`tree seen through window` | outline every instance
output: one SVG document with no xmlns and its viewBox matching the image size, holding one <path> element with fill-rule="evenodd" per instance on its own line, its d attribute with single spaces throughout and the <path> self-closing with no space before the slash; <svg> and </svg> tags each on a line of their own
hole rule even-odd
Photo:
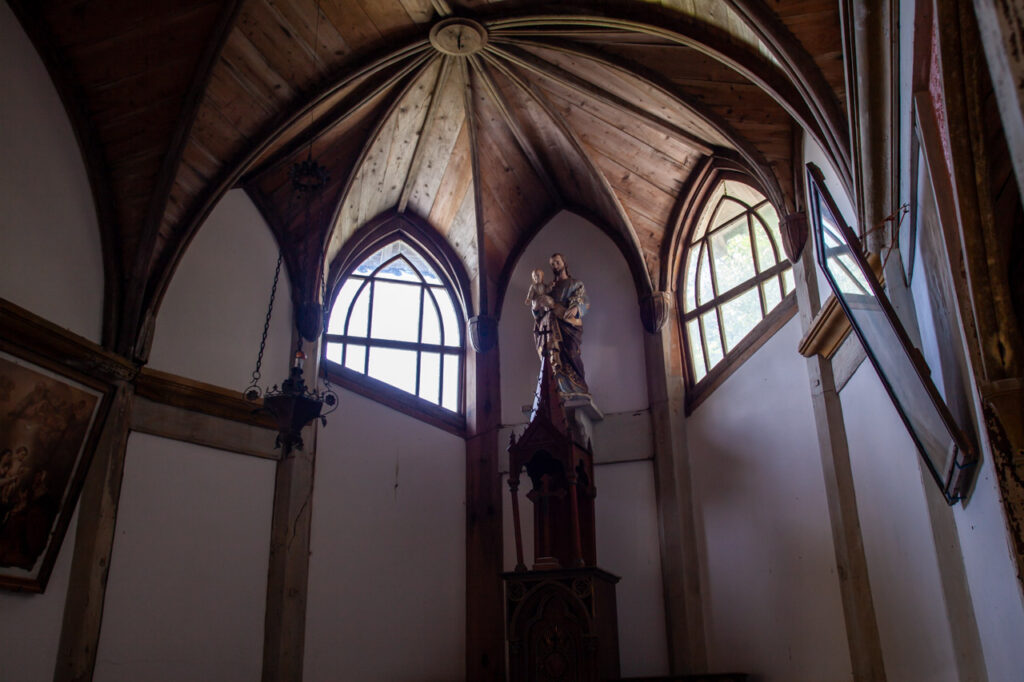
<svg viewBox="0 0 1024 682">
<path fill-rule="evenodd" d="M 733 180 L 722 180 L 712 193 L 689 241 L 683 286 L 684 322 L 694 382 L 698 382 L 733 351 L 739 344 L 793 289 L 791 266 L 782 251 L 778 215 L 768 201 L 749 185 Z"/>
</svg>

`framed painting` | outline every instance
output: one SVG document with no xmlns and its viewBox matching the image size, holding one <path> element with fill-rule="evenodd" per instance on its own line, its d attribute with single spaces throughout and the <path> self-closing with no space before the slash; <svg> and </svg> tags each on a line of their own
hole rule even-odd
<svg viewBox="0 0 1024 682">
<path fill-rule="evenodd" d="M 47 358 L 0 338 L 0 587 L 35 592 L 44 591 L 80 493 L 114 390 L 112 384 L 79 371 L 71 365 Z"/>
</svg>

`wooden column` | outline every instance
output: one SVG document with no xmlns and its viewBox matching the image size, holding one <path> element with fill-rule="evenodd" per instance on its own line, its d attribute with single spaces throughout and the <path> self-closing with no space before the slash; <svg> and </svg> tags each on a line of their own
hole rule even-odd
<svg viewBox="0 0 1024 682">
<path fill-rule="evenodd" d="M 294 451 L 277 463 L 272 521 L 264 637 L 262 681 L 267 682 L 283 682 L 302 679 L 305 631 L 310 532 L 315 461 L 315 429 L 308 428 L 304 434 L 305 450 Z"/>
<path fill-rule="evenodd" d="M 658 294 L 669 309 L 668 321 L 644 320 L 647 331 L 644 336 L 647 381 L 651 414 L 654 449 L 654 467 L 661 553 L 661 562 L 670 666 L 673 675 L 707 672 L 706 640 L 690 473 L 690 466 L 685 429 L 684 388 L 675 306 L 671 296 Z"/>
<path fill-rule="evenodd" d="M 120 381 L 80 496 L 78 520 L 71 574 L 65 605 L 63 623 L 54 676 L 55 682 L 68 682 L 92 679 L 96 658 L 117 515 L 132 408 L 133 386 L 126 381 Z"/>
<path fill-rule="evenodd" d="M 503 560 L 501 482 L 498 463 L 498 430 L 500 423 L 500 382 L 498 349 L 496 339 L 493 346 L 481 352 L 467 351 L 468 394 L 467 402 L 466 479 L 466 679 L 483 682 L 503 680 L 505 672 L 504 649 L 504 603 L 502 578 Z"/>
<path fill-rule="evenodd" d="M 289 682 L 302 679 L 303 671 L 311 523 L 318 423 L 314 421 L 302 431 L 304 449 L 285 452 L 277 464 L 272 518 L 265 618 L 262 682 Z M 309 352 L 304 374 L 311 386 L 318 375 L 320 344 L 314 344 Z"/>
<path fill-rule="evenodd" d="M 880 682 L 886 679 L 879 634 L 863 544 L 843 413 L 830 361 L 813 354 L 808 360 L 811 397 L 823 474 L 849 649 L 854 680 Z M 800 260 L 794 264 L 795 284 L 802 330 L 806 333 L 819 307 L 819 293 L 812 248 L 805 248 Z"/>
</svg>

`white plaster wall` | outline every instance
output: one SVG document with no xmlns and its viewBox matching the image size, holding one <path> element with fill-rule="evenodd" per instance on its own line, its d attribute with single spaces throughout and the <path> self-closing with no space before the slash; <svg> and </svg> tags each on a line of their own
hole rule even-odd
<svg viewBox="0 0 1024 682">
<path fill-rule="evenodd" d="M 624 258 L 609 237 L 588 221 L 573 213 L 561 212 L 550 221 L 527 246 L 513 271 L 499 320 L 500 359 L 502 382 L 502 421 L 508 425 L 523 422 L 522 406 L 531 404 L 540 367 L 532 337 L 532 314 L 524 303 L 532 269 L 544 268 L 546 283 L 551 281 L 549 258 L 553 252 L 563 253 L 572 276 L 583 281 L 591 306 L 584 318 L 582 353 L 587 382 L 597 405 L 604 412 L 619 412 L 645 408 L 648 404 L 641 321 L 636 290 Z"/>
<path fill-rule="evenodd" d="M 94 205 L 83 160 L 65 110 L 42 62 L 6 2 L 0 8 L 0 96 L 0 296 L 92 341 L 101 341 L 104 287 L 102 252 Z"/>
<path fill-rule="evenodd" d="M 0 680 L 7 682 L 32 682 L 52 679 L 59 645 L 64 607 L 70 575 L 79 512 L 76 507 L 45 591 L 37 594 L 0 591 Z"/>
<path fill-rule="evenodd" d="M 308 681 L 330 680 L 391 681 L 455 681 L 463 678 L 465 655 L 465 443 L 462 439 L 342 389 L 339 408 L 318 433 L 307 607 L 304 679 Z"/>
<path fill-rule="evenodd" d="M 1021 642 L 1024 631 L 1024 603 L 998 489 L 991 457 L 986 452 L 982 457 L 973 492 L 966 504 L 957 506 L 954 511 L 966 571 L 987 670 L 989 682 L 1000 680 L 1019 680 L 1024 678 L 1024 647 Z"/>
<path fill-rule="evenodd" d="M 922 485 L 920 456 L 870 362 L 864 362 L 840 393 L 855 483 L 860 521 L 886 670 L 889 679 L 958 680 L 933 537 L 924 494 L 939 494 L 938 489 Z"/>
<path fill-rule="evenodd" d="M 667 675 L 669 671 L 662 576 L 653 466 L 652 460 L 596 465 L 594 475 L 598 492 L 595 503 L 597 558 L 600 567 L 622 578 L 616 589 L 619 630 L 620 665 L 623 677 Z"/>
<path fill-rule="evenodd" d="M 235 189 L 224 196 L 200 229 L 181 260 L 159 309 L 149 363 L 149 367 L 240 391 L 247 386 L 256 363 L 278 252 L 276 241 L 255 206 L 242 190 Z M 292 308 L 286 267 L 283 263 L 263 362 L 261 386 L 266 387 L 286 379 L 291 355 Z"/>
<path fill-rule="evenodd" d="M 799 321 L 794 318 L 705 400 L 686 421 L 694 495 L 693 502 L 701 555 L 701 574 L 710 670 L 719 672 L 734 671 L 756 675 L 761 682 L 815 682 L 852 679 L 827 503 L 812 411 L 806 361 L 795 352 L 800 336 Z"/>
<path fill-rule="evenodd" d="M 275 462 L 133 432 L 129 439 L 94 679 L 100 682 L 147 680 L 151 682 L 191 680 L 256 680 L 261 674 L 266 582 L 275 469 Z"/>
</svg>

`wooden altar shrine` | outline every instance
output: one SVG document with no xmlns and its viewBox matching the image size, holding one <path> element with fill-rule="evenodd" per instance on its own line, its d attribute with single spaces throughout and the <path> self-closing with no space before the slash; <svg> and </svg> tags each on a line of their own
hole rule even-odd
<svg viewBox="0 0 1024 682">
<path fill-rule="evenodd" d="M 509 448 L 509 479 L 515 535 L 516 571 L 503 574 L 506 588 L 506 630 L 510 681 L 537 682 L 611 680 L 620 678 L 615 585 L 620 579 L 596 566 L 593 453 L 585 414 L 576 414 L 592 405 L 567 406 L 555 383 L 549 363 L 545 357 L 529 424 L 520 438 L 512 437 Z M 532 486 L 527 496 L 534 508 L 534 550 L 532 568 L 527 570 L 524 558 L 518 492 L 521 474 L 525 470 Z"/>
</svg>

